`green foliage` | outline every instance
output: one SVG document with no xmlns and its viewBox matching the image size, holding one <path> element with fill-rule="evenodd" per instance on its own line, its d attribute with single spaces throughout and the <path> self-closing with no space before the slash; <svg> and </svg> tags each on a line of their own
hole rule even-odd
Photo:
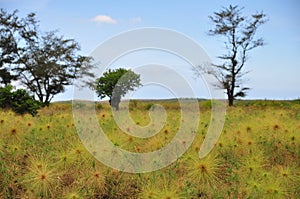
<svg viewBox="0 0 300 199">
<path fill-rule="evenodd" d="M 11 96 L 12 86 L 7 86 L 3 88 L 1 86 L 0 89 L 0 104 L 2 109 L 5 109 L 10 107 L 11 101 Z"/>
<path fill-rule="evenodd" d="M 21 22 L 16 15 L 17 11 L 15 11 L 11 14 L 7 13 L 4 9 L 1 9 L 0 12 L 0 66 L 0 83 L 2 83 L 6 85 L 10 83 L 11 83 L 11 81 L 15 79 L 15 75 L 11 74 L 10 68 L 5 66 L 11 64 L 16 61 L 17 51 L 17 42 L 15 36 L 15 32 L 16 28 L 20 28 L 24 26 L 22 24 Z"/>
<path fill-rule="evenodd" d="M 34 100 L 34 98 L 28 94 L 26 90 L 22 89 L 18 89 L 14 91 L 13 90 L 12 86 L 7 86 L 3 88 L 0 88 L 0 105 L 2 109 L 11 109 L 16 113 L 23 115 L 23 114 L 28 113 L 34 116 L 37 114 L 37 110 L 40 108 L 40 104 L 38 101 Z"/>
<path fill-rule="evenodd" d="M 107 97 L 111 98 L 110 99 L 110 104 L 117 109 L 122 96 L 124 96 L 128 91 L 132 91 L 137 87 L 141 85 L 140 80 L 140 75 L 137 74 L 130 70 L 129 70 L 122 68 L 118 68 L 120 69 L 112 70 L 110 69 L 106 72 L 99 78 L 96 81 L 95 89 L 98 95 L 101 99 Z"/>
<path fill-rule="evenodd" d="M 16 76 L 12 75 L 8 70 L 7 68 L 2 68 L 4 69 L 0 69 L 0 76 L 1 80 L 0 83 L 4 84 L 5 85 L 9 85 L 7 84 L 11 83 L 12 80 L 16 80 Z"/>
</svg>

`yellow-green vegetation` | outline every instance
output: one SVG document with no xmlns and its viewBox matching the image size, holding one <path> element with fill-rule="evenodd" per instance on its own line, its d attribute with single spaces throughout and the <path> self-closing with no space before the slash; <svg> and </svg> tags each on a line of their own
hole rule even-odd
<svg viewBox="0 0 300 199">
<path fill-rule="evenodd" d="M 184 155 L 167 167 L 150 173 L 136 174 L 125 173 L 112 169 L 97 161 L 83 146 L 77 134 L 72 115 L 72 107 L 70 103 L 54 103 L 42 109 L 35 118 L 29 115 L 19 116 L 9 111 L 0 111 L 0 198 L 131 198 L 163 198 L 167 199 L 184 198 L 300 198 L 300 101 L 238 101 L 234 107 L 228 107 L 223 132 L 212 152 L 203 159 L 198 159 L 198 152 L 210 123 L 210 101 L 199 101 L 201 114 L 198 129 L 194 142 Z M 181 117 L 179 104 L 175 101 L 130 101 L 130 114 L 137 125 L 146 126 L 150 121 L 148 112 L 153 104 L 160 103 L 165 109 L 167 113 L 167 120 L 163 129 L 151 138 L 141 139 L 130 136 L 120 130 L 113 119 L 111 109 L 108 103 L 96 104 L 96 111 L 99 123 L 108 137 L 115 145 L 127 150 L 141 153 L 157 150 L 170 142 L 179 129 Z M 130 132 L 130 126 L 125 130 Z"/>
</svg>

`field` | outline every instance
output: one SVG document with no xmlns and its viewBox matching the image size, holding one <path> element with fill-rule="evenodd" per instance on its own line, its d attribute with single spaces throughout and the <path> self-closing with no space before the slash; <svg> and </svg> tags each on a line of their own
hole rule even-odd
<svg viewBox="0 0 300 199">
<path fill-rule="evenodd" d="M 227 107 L 224 127 L 221 136 L 212 152 L 203 159 L 199 159 L 198 152 L 210 123 L 210 101 L 199 101 L 201 117 L 195 139 L 190 148 L 182 156 L 169 166 L 153 172 L 136 174 L 122 172 L 109 168 L 95 159 L 85 148 L 77 134 L 72 114 L 72 105 L 68 103 L 54 103 L 40 110 L 38 116 L 33 117 L 29 115 L 19 116 L 7 110 L 0 113 L 0 198 L 94 198 L 154 198 L 164 199 L 189 198 L 300 198 L 300 101 L 265 101 L 238 101 L 234 107 Z M 179 128 L 180 114 L 180 106 L 174 101 L 162 101 L 161 104 L 165 109 L 168 115 L 166 124 L 160 132 L 151 138 L 143 139 L 134 138 L 121 131 L 113 120 L 111 110 L 107 103 L 96 104 L 97 119 L 107 135 L 114 145 L 127 150 L 141 153 L 157 150 L 171 141 Z M 136 124 L 143 126 L 150 122 L 148 112 L 152 105 L 160 101 L 131 101 L 130 106 L 130 113 Z"/>
</svg>

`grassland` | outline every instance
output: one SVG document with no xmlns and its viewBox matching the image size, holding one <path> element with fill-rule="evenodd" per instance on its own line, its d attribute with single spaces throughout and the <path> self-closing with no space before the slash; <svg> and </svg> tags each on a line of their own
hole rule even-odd
<svg viewBox="0 0 300 199">
<path fill-rule="evenodd" d="M 82 144 L 76 132 L 72 114 L 72 107 L 70 103 L 54 103 L 39 111 L 37 118 L 29 115 L 19 116 L 9 111 L 0 111 L 0 198 L 131 198 L 163 198 L 167 199 L 184 198 L 300 198 L 300 101 L 240 101 L 233 107 L 228 107 L 223 132 L 212 152 L 203 159 L 198 159 L 198 152 L 210 123 L 210 101 L 200 101 L 201 118 L 194 142 L 185 154 L 169 166 L 163 169 L 149 173 L 137 174 L 124 173 L 110 168 L 95 160 Z M 163 129 L 156 135 L 147 139 L 140 139 L 128 136 L 118 128 L 113 120 L 111 110 L 107 103 L 96 104 L 96 112 L 99 123 L 115 145 L 130 151 L 141 152 L 153 151 L 162 147 L 172 140 L 179 127 L 180 115 L 180 108 L 175 101 L 162 101 L 161 105 L 166 109 L 168 116 L 167 122 Z M 160 101 L 132 101 L 130 105 L 131 115 L 137 125 L 146 125 L 151 121 L 147 114 L 151 105 Z"/>
</svg>

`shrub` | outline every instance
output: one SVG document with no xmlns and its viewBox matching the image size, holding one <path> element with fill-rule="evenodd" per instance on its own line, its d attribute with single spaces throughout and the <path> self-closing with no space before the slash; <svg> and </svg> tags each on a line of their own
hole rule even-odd
<svg viewBox="0 0 300 199">
<path fill-rule="evenodd" d="M 13 92 L 13 87 L 9 85 L 9 86 L 4 87 L 0 87 L 0 105 L 2 109 L 12 109 L 15 113 L 23 115 L 23 114 L 28 113 L 34 116 L 37 114 L 37 110 L 39 109 L 41 105 L 38 101 L 34 100 L 33 96 L 28 95 L 30 94 L 26 90 L 22 89 L 18 89 L 14 91 Z"/>
<path fill-rule="evenodd" d="M 154 108 L 153 105 L 155 104 L 151 103 L 148 103 L 145 108 L 145 109 L 149 111 L 150 110 Z"/>
</svg>

